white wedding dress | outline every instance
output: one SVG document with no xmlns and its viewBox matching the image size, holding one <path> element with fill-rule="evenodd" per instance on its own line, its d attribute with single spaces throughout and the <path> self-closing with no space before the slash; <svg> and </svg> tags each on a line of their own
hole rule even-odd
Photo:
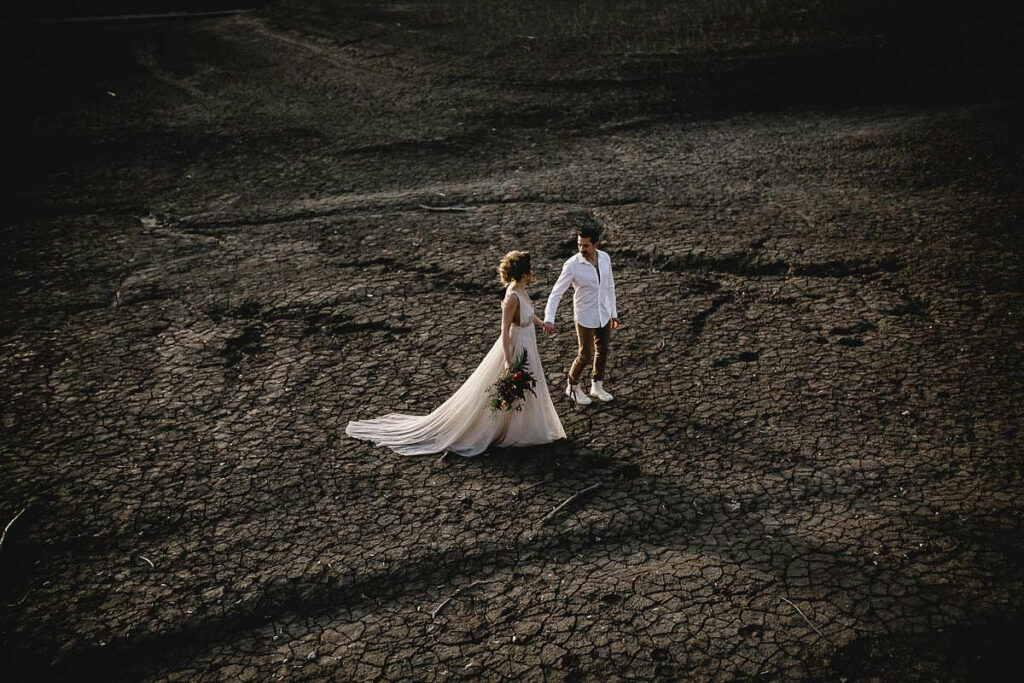
<svg viewBox="0 0 1024 683">
<path fill-rule="evenodd" d="M 465 456 L 477 455 L 491 446 L 501 447 L 524 446 L 548 443 L 566 436 L 551 399 L 538 350 L 533 307 L 529 297 L 509 285 L 505 298 L 517 296 L 519 300 L 519 322 L 512 325 L 513 359 L 526 349 L 528 368 L 537 381 L 535 395 L 527 393 L 520 411 L 492 411 L 490 403 L 492 385 L 504 371 L 504 357 L 500 335 L 479 366 L 452 396 L 428 415 L 421 416 L 394 414 L 368 420 L 350 422 L 345 430 L 349 436 L 388 447 L 401 454 L 412 455 L 449 451 Z"/>
</svg>

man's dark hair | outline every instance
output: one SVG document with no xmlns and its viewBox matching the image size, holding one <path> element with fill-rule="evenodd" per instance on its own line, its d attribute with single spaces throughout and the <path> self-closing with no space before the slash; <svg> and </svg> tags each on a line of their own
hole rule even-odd
<svg viewBox="0 0 1024 683">
<path fill-rule="evenodd" d="M 595 225 L 584 225 L 577 228 L 577 236 L 589 240 L 595 244 L 600 241 L 602 231 L 600 227 Z"/>
</svg>

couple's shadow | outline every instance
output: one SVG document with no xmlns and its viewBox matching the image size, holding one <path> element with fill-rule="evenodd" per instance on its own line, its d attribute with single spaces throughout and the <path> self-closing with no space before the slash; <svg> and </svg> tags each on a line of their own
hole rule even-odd
<svg viewBox="0 0 1024 683">
<path fill-rule="evenodd" d="M 470 469 L 479 468 L 492 474 L 501 473 L 513 479 L 528 480 L 553 474 L 563 477 L 623 478 L 632 479 L 640 475 L 642 470 L 634 464 L 627 463 L 588 447 L 570 438 L 566 438 L 552 443 L 526 447 L 490 448 L 476 457 L 463 457 L 450 453 L 444 455 L 443 462 L 446 466 Z"/>
</svg>

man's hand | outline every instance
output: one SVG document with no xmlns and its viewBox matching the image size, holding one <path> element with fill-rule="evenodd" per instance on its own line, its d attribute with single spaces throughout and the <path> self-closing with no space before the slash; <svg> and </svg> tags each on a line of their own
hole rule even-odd
<svg viewBox="0 0 1024 683">
<path fill-rule="evenodd" d="M 617 329 L 619 326 L 619 320 L 616 318 L 612 318 L 610 322 L 611 322 L 611 329 Z"/>
<path fill-rule="evenodd" d="M 548 322 L 543 322 L 543 333 L 549 335 L 555 332 L 555 327 L 554 323 Z"/>
</svg>

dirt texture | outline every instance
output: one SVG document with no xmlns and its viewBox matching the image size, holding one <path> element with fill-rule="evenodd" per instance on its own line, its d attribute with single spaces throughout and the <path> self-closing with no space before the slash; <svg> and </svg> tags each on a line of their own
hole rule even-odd
<svg viewBox="0 0 1024 683">
<path fill-rule="evenodd" d="M 696 3 L 689 18 L 647 3 L 524 3 L 270 3 L 257 11 L 208 20 L 25 28 L 6 42 L 11 177 L 0 230 L 0 479 L 0 646 L 10 680 L 987 680 L 1020 680 L 1024 600 L 1024 469 L 1022 465 L 1024 134 L 1018 70 L 988 68 L 1008 58 L 998 22 L 968 67 L 941 29 L 921 38 L 908 21 L 877 37 L 868 18 L 796 12 L 751 17 Z M 616 401 L 578 409 L 561 392 L 575 345 L 568 300 L 541 351 L 568 440 L 545 447 L 491 451 L 480 458 L 403 457 L 344 436 L 346 422 L 395 411 L 425 413 L 453 392 L 497 338 L 502 290 L 494 269 L 506 250 L 531 249 L 540 308 L 583 223 L 604 226 L 622 314 L 606 382 Z"/>
</svg>

